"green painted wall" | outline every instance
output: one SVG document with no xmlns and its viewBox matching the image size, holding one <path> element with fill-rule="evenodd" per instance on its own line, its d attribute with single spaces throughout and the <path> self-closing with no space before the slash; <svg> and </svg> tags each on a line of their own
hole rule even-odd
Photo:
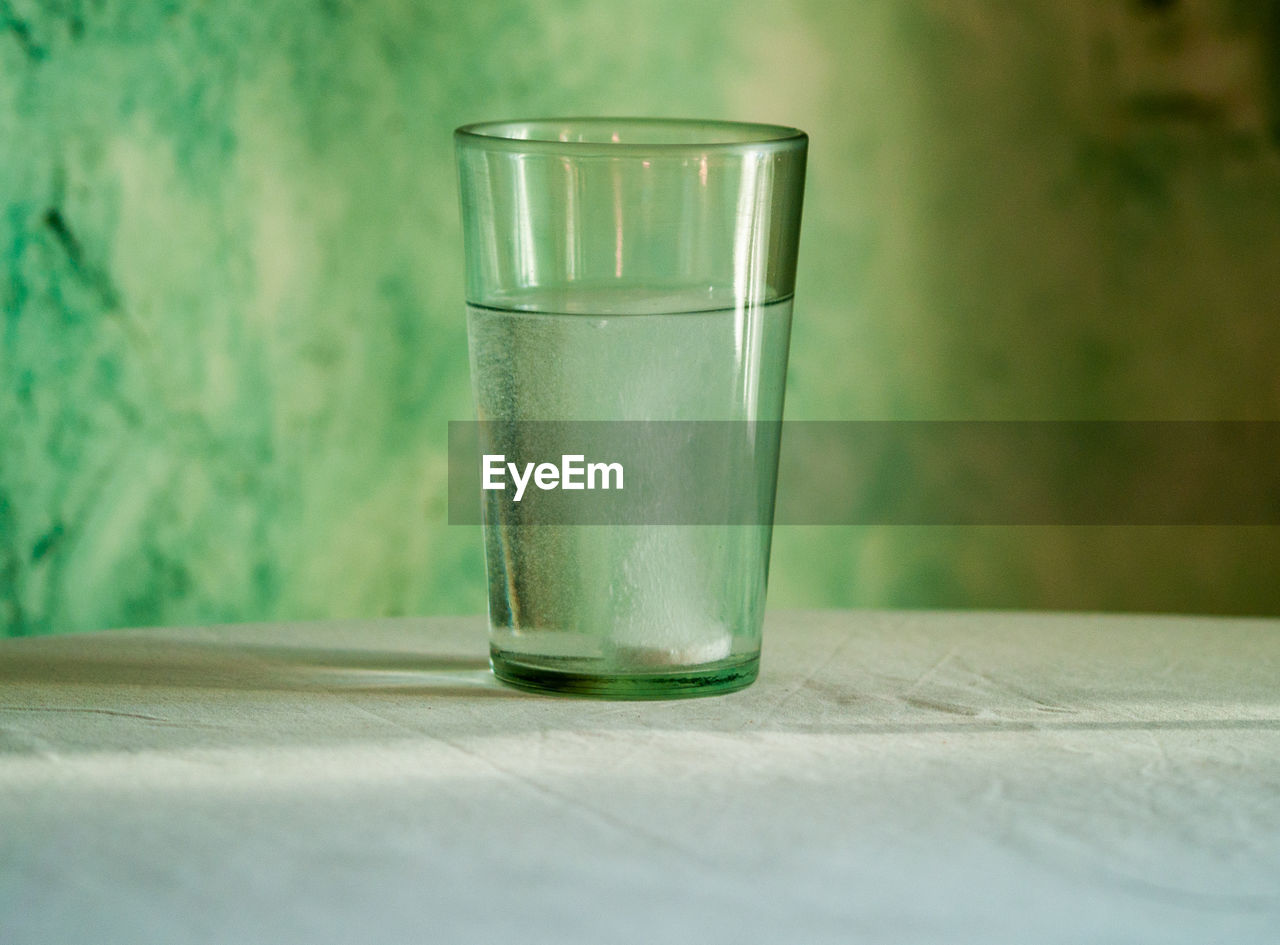
<svg viewBox="0 0 1280 945">
<path fill-rule="evenodd" d="M 1068 0 L 897 0 L 710 3 L 549 0 L 534 4 L 410 0 L 0 1 L 0 632 L 39 633 L 125 625 L 483 610 L 479 534 L 445 525 L 445 422 L 470 415 L 450 129 L 483 118 L 600 113 L 723 117 L 794 123 L 813 135 L 787 415 L 799 418 L 1280 419 L 1280 5 L 1274 0 L 1073 3 Z M 1263 528 L 781 528 L 774 545 L 773 605 L 1068 607 L 1280 613 L 1280 530 Z"/>
</svg>

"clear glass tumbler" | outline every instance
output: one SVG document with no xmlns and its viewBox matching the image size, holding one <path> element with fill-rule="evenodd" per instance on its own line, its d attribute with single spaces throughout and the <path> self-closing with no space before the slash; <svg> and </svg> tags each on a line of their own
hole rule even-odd
<svg viewBox="0 0 1280 945">
<path fill-rule="evenodd" d="M 455 132 L 466 262 L 466 296 L 472 379 L 479 421 L 496 421 L 781 421 L 808 136 L 788 127 L 713 121 L 587 118 L 499 122 L 464 126 Z M 775 435 L 755 454 L 751 489 L 763 476 L 768 486 L 765 512 L 754 524 L 516 524 L 494 502 L 484 502 L 492 666 L 497 678 L 524 688 L 622 698 L 661 698 L 732 691 L 748 685 L 758 673 L 779 439 Z M 673 476 L 697 476 L 700 470 L 674 470 Z"/>
</svg>

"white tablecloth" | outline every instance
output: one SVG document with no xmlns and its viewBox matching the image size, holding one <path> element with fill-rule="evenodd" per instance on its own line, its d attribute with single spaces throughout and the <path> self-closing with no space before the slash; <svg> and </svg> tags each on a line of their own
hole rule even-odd
<svg viewBox="0 0 1280 945">
<path fill-rule="evenodd" d="M 760 681 L 737 695 L 661 703 L 615 703 L 528 695 L 497 685 L 487 671 L 481 618 L 226 626 L 0 640 L 0 943 L 384 943 L 449 941 L 682 942 L 1273 943 L 1280 940 L 1280 621 L 1069 615 L 828 612 L 771 614 Z"/>
</svg>

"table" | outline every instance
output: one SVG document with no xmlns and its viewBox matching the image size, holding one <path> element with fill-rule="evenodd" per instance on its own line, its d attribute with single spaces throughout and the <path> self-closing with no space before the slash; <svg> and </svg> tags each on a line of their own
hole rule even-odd
<svg viewBox="0 0 1280 945">
<path fill-rule="evenodd" d="M 604 702 L 523 694 L 496 684 L 486 669 L 484 620 L 475 617 L 169 628 L 0 641 L 0 942 L 27 943 L 389 943 L 435 941 L 690 942 L 1274 942 L 1280 939 L 1280 620 L 1010 613 L 837 612 L 769 614 L 761 680 L 737 695 L 658 703 Z"/>
</svg>

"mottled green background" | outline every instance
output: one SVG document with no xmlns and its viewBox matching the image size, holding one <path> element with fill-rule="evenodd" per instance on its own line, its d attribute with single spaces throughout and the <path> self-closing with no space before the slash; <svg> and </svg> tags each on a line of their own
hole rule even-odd
<svg viewBox="0 0 1280 945">
<path fill-rule="evenodd" d="M 690 2 L 337 0 L 0 0 L 0 631 L 23 634 L 126 625 L 483 610 L 479 530 L 445 526 L 445 422 L 470 415 L 451 128 L 467 120 L 557 114 L 656 114 L 764 120 L 799 125 L 813 136 L 787 416 L 872 419 L 1280 419 L 1280 6 L 1273 0 L 923 0 Z M 1280 612 L 1280 536 L 1274 528 L 779 528 L 773 564 L 772 605 L 993 606 Z"/>
</svg>

